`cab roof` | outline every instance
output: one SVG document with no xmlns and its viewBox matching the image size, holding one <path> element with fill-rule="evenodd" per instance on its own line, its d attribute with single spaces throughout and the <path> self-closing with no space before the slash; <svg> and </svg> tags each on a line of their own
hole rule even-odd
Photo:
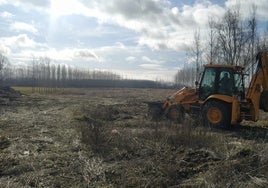
<svg viewBox="0 0 268 188">
<path fill-rule="evenodd" d="M 204 67 L 219 68 L 224 68 L 236 70 L 244 70 L 244 66 L 229 65 L 223 64 L 216 64 L 211 63 L 203 65 Z"/>
</svg>

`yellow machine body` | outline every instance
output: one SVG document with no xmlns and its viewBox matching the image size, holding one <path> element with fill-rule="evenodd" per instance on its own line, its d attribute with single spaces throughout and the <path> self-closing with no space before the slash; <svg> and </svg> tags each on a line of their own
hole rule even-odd
<svg viewBox="0 0 268 188">
<path fill-rule="evenodd" d="M 165 100 L 162 106 L 163 113 L 172 119 L 181 121 L 184 113 L 197 113 L 201 114 L 206 123 L 214 125 L 225 126 L 239 123 L 243 120 L 257 121 L 259 118 L 259 108 L 263 109 L 264 111 L 268 111 L 268 65 L 267 52 L 260 52 L 257 57 L 257 64 L 255 73 L 252 77 L 247 92 L 245 91 L 244 82 L 244 67 L 240 66 L 210 64 L 204 65 L 204 69 L 199 87 L 195 88 L 184 87 L 173 94 Z M 225 76 L 230 81 L 224 83 Z M 225 87 L 228 91 L 223 91 Z"/>
</svg>

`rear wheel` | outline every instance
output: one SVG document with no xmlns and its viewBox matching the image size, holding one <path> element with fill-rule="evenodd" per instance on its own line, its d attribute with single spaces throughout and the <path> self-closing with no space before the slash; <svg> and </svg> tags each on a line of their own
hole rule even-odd
<svg viewBox="0 0 268 188">
<path fill-rule="evenodd" d="M 230 105 L 226 103 L 218 101 L 210 101 L 206 102 L 202 110 L 202 114 L 204 122 L 205 125 L 209 126 L 222 128 L 226 128 L 230 127 L 231 119 L 231 108 L 229 107 Z"/>
<path fill-rule="evenodd" d="M 184 108 L 180 105 L 173 105 L 169 107 L 168 114 L 167 113 L 168 118 L 175 122 L 180 123 L 182 123 L 184 121 L 185 115 Z"/>
</svg>

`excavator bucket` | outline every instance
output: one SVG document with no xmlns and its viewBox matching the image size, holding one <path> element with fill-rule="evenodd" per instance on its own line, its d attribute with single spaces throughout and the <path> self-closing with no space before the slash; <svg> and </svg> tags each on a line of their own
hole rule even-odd
<svg viewBox="0 0 268 188">
<path fill-rule="evenodd" d="M 161 120 L 164 115 L 164 112 L 162 107 L 163 103 L 164 102 L 146 102 L 148 106 L 148 115 L 153 121 L 157 121 Z"/>
</svg>

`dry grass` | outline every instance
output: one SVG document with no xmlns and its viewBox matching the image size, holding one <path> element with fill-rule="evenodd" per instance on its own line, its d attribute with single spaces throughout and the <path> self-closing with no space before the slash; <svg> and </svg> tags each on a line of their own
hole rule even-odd
<svg viewBox="0 0 268 188">
<path fill-rule="evenodd" d="M 147 101 L 159 100 L 173 91 L 169 90 L 139 89 L 81 89 L 66 93 L 55 93 L 51 95 L 31 94 L 24 96 L 7 106 L 1 108 L 0 125 L 0 187 L 7 187 L 226 187 L 226 181 L 228 187 L 267 187 L 267 168 L 268 160 L 267 130 L 248 126 L 228 131 L 214 129 L 198 126 L 199 122 L 188 118 L 184 124 L 175 124 L 166 120 L 153 123 L 147 116 Z"/>
<path fill-rule="evenodd" d="M 175 186 L 173 185 L 190 186 L 199 186 L 203 187 L 212 186 L 216 186 L 225 187 L 227 179 L 229 182 L 228 186 L 267 186 L 267 181 L 264 177 L 267 166 L 267 160 L 261 152 L 254 153 L 253 145 L 248 141 L 243 144 L 228 136 L 230 132 L 224 132 L 200 126 L 196 126 L 196 122 L 189 119 L 185 124 L 176 124 L 167 121 L 144 123 L 143 121 L 143 126 L 128 125 L 119 127 L 115 125 L 110 128 L 109 124 L 114 121 L 114 118 L 104 118 L 111 114 L 115 110 L 120 112 L 120 109 L 112 109 L 107 105 L 107 109 L 92 111 L 94 115 L 88 113 L 88 116 L 93 116 L 98 118 L 93 121 L 103 121 L 97 132 L 93 126 L 88 126 L 81 129 L 82 133 L 82 142 L 94 152 L 93 156 L 99 156 L 102 160 L 101 169 L 106 168 L 105 173 L 101 175 L 106 178 L 99 179 L 100 184 L 121 186 L 126 185 L 136 187 Z M 257 151 L 263 151 L 263 144 L 259 144 Z M 106 138 L 98 141 L 97 141 L 93 135 Z M 253 164 L 258 160 L 262 160 L 260 164 Z M 245 177 L 251 177 L 246 182 Z M 252 147 L 252 149 L 245 149 L 245 147 Z M 98 150 L 92 149 L 98 146 Z M 87 140 L 89 134 L 90 140 Z M 258 170 L 258 176 L 255 175 Z M 83 135 L 86 135 L 84 139 Z"/>
</svg>

